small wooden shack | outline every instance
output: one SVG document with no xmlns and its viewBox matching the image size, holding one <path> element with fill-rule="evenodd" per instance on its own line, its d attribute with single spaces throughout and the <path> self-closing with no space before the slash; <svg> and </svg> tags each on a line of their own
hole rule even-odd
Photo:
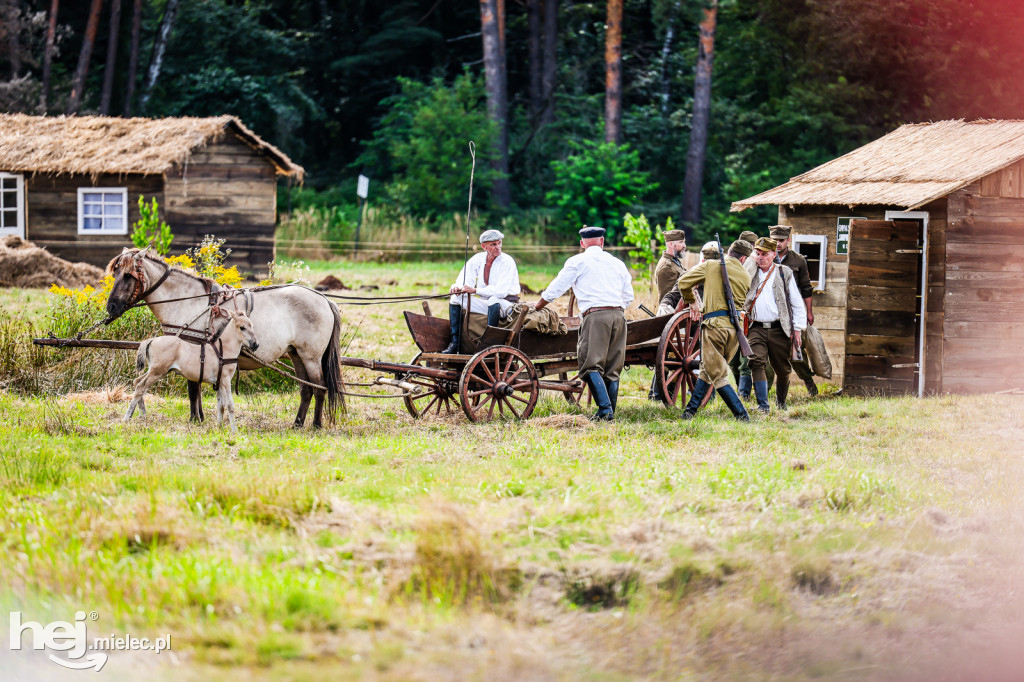
<svg viewBox="0 0 1024 682">
<path fill-rule="evenodd" d="M 1024 121 L 986 120 L 967 122 L 955 120 L 903 126 L 879 139 L 763 193 L 734 203 L 733 212 L 757 205 L 778 205 L 778 223 L 793 226 L 795 248 L 808 257 L 816 287 L 813 299 L 815 325 L 825 338 L 838 381 L 849 394 L 985 393 L 1024 388 L 1024 320 L 1018 317 L 1024 295 Z"/>
<path fill-rule="evenodd" d="M 86 116 L 78 117 L 44 117 L 15 114 L 0 116 L 0 236 L 12 234 L 31 241 L 65 259 L 103 265 L 130 243 L 131 225 L 139 219 L 138 198 L 158 199 L 161 217 L 169 224 L 175 237 L 171 251 L 178 254 L 200 242 L 207 233 L 223 239 L 232 251 L 228 262 L 250 272 L 263 269 L 275 258 L 276 184 L 278 175 L 301 179 L 304 170 L 275 147 L 263 141 L 234 117 L 142 119 Z"/>
</svg>

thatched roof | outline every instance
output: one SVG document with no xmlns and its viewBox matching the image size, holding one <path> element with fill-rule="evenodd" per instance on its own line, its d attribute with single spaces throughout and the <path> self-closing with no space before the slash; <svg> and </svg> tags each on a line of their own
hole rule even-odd
<svg viewBox="0 0 1024 682">
<path fill-rule="evenodd" d="M 877 140 L 792 179 L 784 184 L 752 197 L 732 203 L 731 211 L 740 211 L 756 205 L 878 205 L 903 207 L 908 210 L 920 207 L 1024 158 L 1024 120 L 982 120 L 971 122 L 951 120 L 941 122 L 905 125 Z"/>
<path fill-rule="evenodd" d="M 37 173 L 78 174 L 161 174 L 182 163 L 194 152 L 233 133 L 275 167 L 278 174 L 302 178 L 304 171 L 277 148 L 264 141 L 233 116 L 198 118 L 187 117 L 154 119 L 89 116 L 51 117 L 16 114 L 0 114 L 0 171 Z"/>
</svg>

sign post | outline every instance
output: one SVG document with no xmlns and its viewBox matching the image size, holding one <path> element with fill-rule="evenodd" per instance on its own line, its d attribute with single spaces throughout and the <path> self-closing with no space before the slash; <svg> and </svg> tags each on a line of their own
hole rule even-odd
<svg viewBox="0 0 1024 682">
<path fill-rule="evenodd" d="M 361 226 L 367 206 L 369 178 L 361 174 L 358 176 L 357 193 L 359 200 L 359 213 L 355 235 L 355 251 L 359 250 L 359 239 Z"/>
<path fill-rule="evenodd" d="M 839 217 L 837 220 L 836 255 L 847 255 L 849 252 L 850 226 L 850 222 L 854 220 L 862 220 L 867 219 L 862 217 Z"/>
</svg>

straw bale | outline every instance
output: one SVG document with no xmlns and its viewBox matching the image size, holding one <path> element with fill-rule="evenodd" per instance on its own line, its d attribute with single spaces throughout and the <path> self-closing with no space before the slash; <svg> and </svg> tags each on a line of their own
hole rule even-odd
<svg viewBox="0 0 1024 682">
<path fill-rule="evenodd" d="M 87 263 L 74 263 L 64 260 L 33 244 L 24 241 L 15 236 L 6 236 L 0 243 L 0 287 L 35 288 L 46 288 L 53 284 L 73 289 L 98 285 L 103 277 L 103 270 Z"/>
<path fill-rule="evenodd" d="M 970 122 L 951 120 L 937 122 L 905 125 L 881 138 L 794 178 L 784 184 L 752 197 L 732 203 L 732 211 L 740 211 L 755 205 L 873 205 L 877 204 L 916 208 L 950 193 L 1024 158 L 1024 120 L 982 120 Z"/>
<path fill-rule="evenodd" d="M 270 161 L 280 175 L 294 176 L 301 180 L 304 171 L 277 148 L 265 142 L 233 116 L 200 118 L 190 117 L 154 119 L 91 116 L 51 117 L 16 114 L 0 114 L 0 171 L 14 172 L 99 175 L 109 173 L 163 174 L 177 164 L 183 164 L 192 153 L 220 140 L 230 131 L 238 135 L 243 141 Z"/>
</svg>

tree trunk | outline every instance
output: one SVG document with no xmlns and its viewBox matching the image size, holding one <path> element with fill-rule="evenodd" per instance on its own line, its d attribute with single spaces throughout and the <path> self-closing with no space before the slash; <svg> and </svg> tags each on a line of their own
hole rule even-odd
<svg viewBox="0 0 1024 682">
<path fill-rule="evenodd" d="M 669 112 L 670 90 L 670 80 L 669 76 L 668 63 L 671 53 L 671 48 L 674 35 L 674 28 L 673 21 L 670 17 L 667 24 L 665 37 L 662 48 L 660 76 L 661 86 L 661 112 L 662 116 L 667 116 Z"/>
<path fill-rule="evenodd" d="M 500 31 L 503 21 L 500 15 L 499 0 L 480 0 L 481 21 L 485 74 L 489 115 L 498 127 L 498 154 L 493 166 L 500 174 L 494 185 L 494 201 L 501 209 L 507 209 L 510 203 L 510 190 L 508 176 L 508 133 L 507 120 L 508 109 L 505 68 Z"/>
<path fill-rule="evenodd" d="M 713 0 L 711 7 L 704 10 L 704 18 L 700 25 L 700 40 L 695 79 L 694 103 L 690 141 L 687 154 L 682 207 L 682 223 L 689 239 L 692 235 L 692 229 L 700 222 L 701 208 L 701 193 L 709 127 L 714 46 L 718 4 L 717 0 Z"/>
<path fill-rule="evenodd" d="M 556 84 L 557 68 L 557 62 L 558 0 L 544 0 L 544 27 L 543 64 L 542 83 L 544 108 L 541 119 L 542 124 L 551 124 L 554 119 L 554 92 Z"/>
<path fill-rule="evenodd" d="M 128 72 L 126 78 L 124 112 L 124 116 L 127 117 L 131 115 L 131 106 L 137 77 L 139 46 L 141 27 L 142 0 L 134 0 L 131 39 Z"/>
<path fill-rule="evenodd" d="M 11 71 L 11 80 L 17 79 L 20 74 L 21 69 L 20 20 L 20 0 L 6 0 L 4 10 L 4 18 L 7 25 L 9 59 Z"/>
<path fill-rule="evenodd" d="M 67 115 L 77 114 L 81 104 L 86 78 L 98 27 L 103 0 L 92 0 L 85 34 L 76 70 L 73 78 L 70 98 L 66 110 Z"/>
<path fill-rule="evenodd" d="M 121 7 L 121 0 L 112 0 L 107 54 L 104 75 L 104 79 L 101 96 L 100 113 L 105 116 L 109 114 L 116 60 L 120 21 Z"/>
<path fill-rule="evenodd" d="M 543 107 L 542 73 L 543 69 L 541 46 L 542 41 L 541 6 L 541 0 L 527 0 L 528 26 L 529 99 L 530 117 L 534 123 L 538 120 Z M 554 2 L 554 0 L 546 0 L 546 2 Z"/>
<path fill-rule="evenodd" d="M 620 144 L 622 135 L 621 125 L 622 119 L 622 34 L 623 0 L 608 0 L 605 43 L 606 86 L 605 107 L 605 142 Z"/>
<path fill-rule="evenodd" d="M 40 104 L 41 112 L 45 115 L 47 111 L 50 86 L 52 57 L 54 51 L 58 9 L 59 5 L 59 0 L 52 0 L 48 23 L 48 27 L 44 52 L 43 67 L 41 100 Z"/>
<path fill-rule="evenodd" d="M 179 0 L 167 0 L 164 15 L 154 42 L 152 58 L 149 67 L 139 109 L 144 113 L 146 109 L 154 87 L 159 76 L 169 37 L 173 24 Z"/>
</svg>

